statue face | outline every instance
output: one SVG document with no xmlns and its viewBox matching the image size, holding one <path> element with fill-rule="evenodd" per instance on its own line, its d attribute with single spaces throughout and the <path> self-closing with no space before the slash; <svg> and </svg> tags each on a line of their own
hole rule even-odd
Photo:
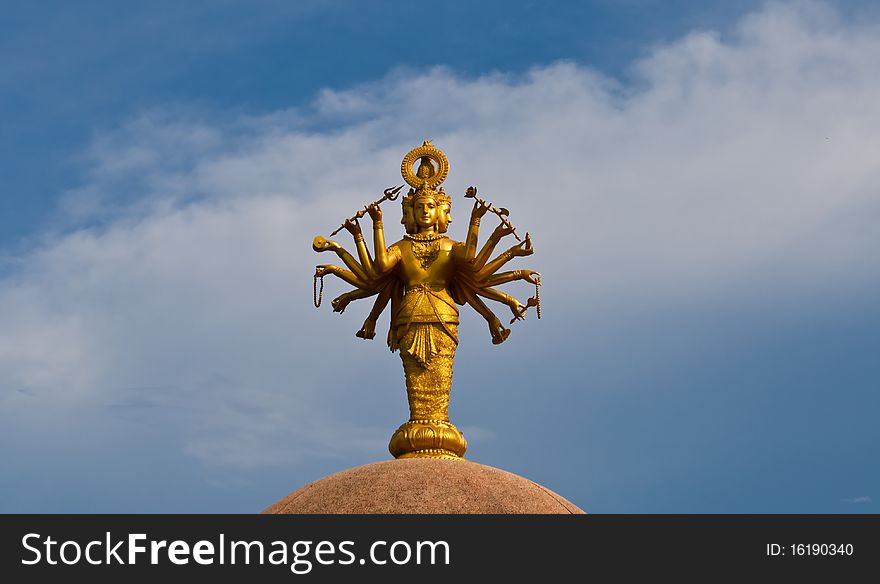
<svg viewBox="0 0 880 584">
<path fill-rule="evenodd" d="M 433 197 L 423 197 L 415 200 L 413 207 L 413 213 L 415 221 L 419 227 L 433 227 L 437 222 L 439 209 Z"/>
<path fill-rule="evenodd" d="M 406 233 L 412 234 L 417 231 L 417 226 L 415 223 L 413 213 L 413 208 L 410 206 L 403 206 L 401 224 L 403 224 L 405 228 Z"/>
</svg>

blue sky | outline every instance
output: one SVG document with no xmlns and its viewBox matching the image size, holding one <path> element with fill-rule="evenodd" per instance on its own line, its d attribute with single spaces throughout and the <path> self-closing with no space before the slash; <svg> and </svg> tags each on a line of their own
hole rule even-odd
<svg viewBox="0 0 880 584">
<path fill-rule="evenodd" d="M 429 10 L 411 2 L 375 2 L 367 12 L 356 2 L 154 2 L 149 5 L 120 7 L 116 2 L 13 4 L 5 7 L 0 29 L 3 65 L 0 79 L 5 130 L 0 138 L 0 159 L 9 190 L 0 207 L 2 242 L 14 242 L 51 218 L 57 195 L 83 178 L 77 156 L 94 132 L 118 126 L 135 113 L 155 108 L 195 110 L 199 116 L 266 113 L 310 101 L 321 88 L 343 88 L 380 78 L 396 67 L 446 65 L 463 75 L 477 75 L 496 70 L 510 72 L 560 60 L 573 60 L 619 74 L 652 43 L 671 38 L 695 26 L 720 26 L 755 2 L 741 2 L 735 10 L 727 3 L 653 1 L 637 2 L 465 2 L 449 2 L 442 8 Z"/>
<path fill-rule="evenodd" d="M 880 478 L 878 469 L 880 233 L 880 139 L 880 15 L 875 5 L 857 2 L 447 2 L 429 9 L 410 3 L 301 2 L 157 2 L 137 8 L 110 2 L 15 4 L 0 19 L 0 164 L 5 183 L 0 195 L 0 462 L 0 512 L 251 512 L 328 473 L 385 458 L 388 436 L 406 417 L 400 363 L 380 342 L 366 343 L 353 336 L 369 306 L 354 305 L 341 316 L 311 307 L 312 236 L 329 233 L 348 214 L 399 180 L 400 158 L 428 137 L 451 159 L 447 191 L 459 195 L 472 183 L 534 236 L 537 253 L 522 264 L 544 273 L 544 319 L 516 324 L 509 342 L 493 347 L 478 316 L 464 314 L 450 415 L 470 440 L 469 458 L 524 475 L 559 492 L 588 511 L 621 513 L 876 512 Z M 462 239 L 466 201 L 456 198 L 451 235 Z M 328 296 L 346 288 L 328 280 Z"/>
</svg>

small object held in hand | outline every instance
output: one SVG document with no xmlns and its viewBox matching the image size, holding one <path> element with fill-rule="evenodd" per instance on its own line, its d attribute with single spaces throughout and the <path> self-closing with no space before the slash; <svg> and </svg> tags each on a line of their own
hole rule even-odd
<svg viewBox="0 0 880 584">
<path fill-rule="evenodd" d="M 322 302 L 324 285 L 324 279 L 323 281 L 324 274 L 320 272 L 320 267 L 316 267 L 316 272 L 314 276 L 313 285 L 313 298 L 314 304 L 316 308 L 320 308 Z M 318 281 L 320 278 L 320 291 L 318 291 Z"/>
<path fill-rule="evenodd" d="M 384 196 L 380 199 L 367 206 L 362 210 L 358 211 L 355 215 L 351 217 L 332 233 L 329 235 L 332 237 L 344 228 L 346 227 L 346 223 L 350 221 L 354 222 L 361 218 L 366 214 L 369 207 L 372 206 L 377 206 L 386 200 L 394 201 L 398 198 L 399 192 L 403 189 L 404 185 L 401 185 L 397 187 L 391 187 L 384 190 Z"/>
<path fill-rule="evenodd" d="M 465 198 L 473 198 L 478 203 L 488 207 L 490 211 L 498 215 L 502 222 L 502 224 L 514 230 L 511 232 L 518 241 L 522 241 L 518 234 L 517 235 L 516 230 L 507 218 L 509 215 L 509 211 L 505 208 L 497 208 L 491 205 L 486 201 L 476 196 L 477 191 L 476 187 L 471 186 L 466 189 Z"/>
</svg>

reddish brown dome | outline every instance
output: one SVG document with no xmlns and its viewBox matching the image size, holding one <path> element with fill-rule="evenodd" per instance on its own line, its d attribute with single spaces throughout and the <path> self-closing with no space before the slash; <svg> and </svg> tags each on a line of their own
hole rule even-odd
<svg viewBox="0 0 880 584">
<path fill-rule="evenodd" d="M 323 478 L 291 493 L 262 512 L 271 514 L 582 514 L 582 510 L 559 495 L 523 477 L 492 467 L 464 460 L 415 458 L 384 461 L 349 469 Z"/>
</svg>

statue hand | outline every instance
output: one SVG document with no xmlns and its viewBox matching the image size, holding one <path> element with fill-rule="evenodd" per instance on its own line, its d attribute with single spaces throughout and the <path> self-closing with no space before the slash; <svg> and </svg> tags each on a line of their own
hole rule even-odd
<svg viewBox="0 0 880 584">
<path fill-rule="evenodd" d="M 497 241 L 508 235 L 513 233 L 514 229 L 512 226 L 508 226 L 502 223 L 496 227 L 491 236 L 495 240 Z"/>
<path fill-rule="evenodd" d="M 334 312 L 343 313 L 348 304 L 352 301 L 348 296 L 348 294 L 344 294 L 333 299 L 331 303 L 332 308 Z"/>
<path fill-rule="evenodd" d="M 361 235 L 361 228 L 359 224 L 356 220 L 347 219 L 344 224 L 345 229 L 354 236 Z"/>
<path fill-rule="evenodd" d="M 532 270 L 522 270 L 522 279 L 523 279 L 533 284 L 539 284 L 539 279 L 534 276 L 540 276 L 539 272 Z"/>
<path fill-rule="evenodd" d="M 531 255 L 534 251 L 529 235 L 527 233 L 525 240 L 510 250 L 514 257 L 520 256 L 519 257 Z"/>
<path fill-rule="evenodd" d="M 480 218 L 485 215 L 488 211 L 490 206 L 487 203 L 479 201 L 475 201 L 474 206 L 472 210 L 471 216 L 474 218 Z"/>
<path fill-rule="evenodd" d="M 315 276 L 319 277 L 323 277 L 328 274 L 332 273 L 332 265 L 317 265 L 316 268 Z"/>
<path fill-rule="evenodd" d="M 335 242 L 327 239 L 320 235 L 313 238 L 313 250 L 317 252 L 322 252 L 331 250 L 336 251 L 341 250 L 342 246 Z"/>
<path fill-rule="evenodd" d="M 372 204 L 367 207 L 367 210 L 373 222 L 382 221 L 382 212 L 378 204 Z"/>
</svg>

